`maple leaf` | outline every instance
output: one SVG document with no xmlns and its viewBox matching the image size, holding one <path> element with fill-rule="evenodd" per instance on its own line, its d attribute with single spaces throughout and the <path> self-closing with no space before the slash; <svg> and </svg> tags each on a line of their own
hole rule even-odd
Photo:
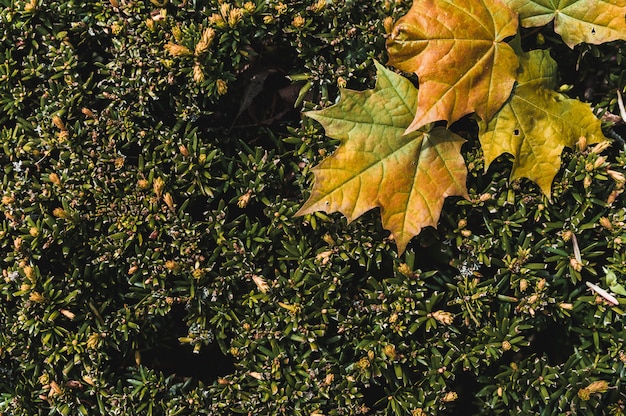
<svg viewBox="0 0 626 416">
<path fill-rule="evenodd" d="M 411 238 L 419 233 L 423 227 L 437 225 L 445 197 L 455 195 L 467 197 L 466 180 L 467 171 L 460 150 L 465 140 L 442 127 L 428 126 L 408 134 L 403 134 L 413 118 L 417 102 L 418 91 L 409 80 L 376 63 L 377 79 L 374 89 L 362 91 L 342 90 L 339 102 L 329 108 L 304 113 L 322 124 L 327 136 L 338 139 L 341 143 L 336 152 L 312 169 L 315 177 L 311 195 L 296 215 L 303 215 L 316 211 L 341 212 L 350 222 L 373 208 L 379 207 L 383 226 L 392 233 L 400 252 L 403 252 Z"/>
<path fill-rule="evenodd" d="M 561 154 L 565 146 L 572 148 L 580 137 L 584 136 L 589 144 L 597 143 L 605 140 L 601 128 L 601 123 L 593 113 L 589 105 L 574 99 L 569 98 L 553 90 L 557 81 L 557 65 L 546 50 L 534 50 L 519 57 L 521 64 L 517 83 L 509 100 L 488 124 L 479 120 L 479 139 L 484 152 L 486 170 L 496 157 L 505 152 L 514 155 L 511 179 L 526 177 L 537 183 L 545 195 L 550 196 L 552 182 L 561 165 Z"/>
<path fill-rule="evenodd" d="M 580 43 L 599 44 L 619 39 L 626 40 L 626 0 L 504 0 L 511 8 L 519 13 L 522 26 L 527 27 L 544 26 L 554 19 L 554 30 L 562 37 L 564 42 L 571 48 Z"/>
<path fill-rule="evenodd" d="M 439 120 L 446 120 L 449 124 L 474 111 L 484 120 L 489 120 L 508 98 L 514 83 L 519 63 L 514 50 L 503 41 L 517 32 L 518 18 L 501 0 L 471 0 L 463 2 L 463 6 L 456 0 L 415 0 L 409 12 L 396 23 L 388 40 L 389 64 L 404 71 L 417 73 L 420 82 L 418 111 L 407 131 L 413 131 L 428 123 Z"/>
</svg>

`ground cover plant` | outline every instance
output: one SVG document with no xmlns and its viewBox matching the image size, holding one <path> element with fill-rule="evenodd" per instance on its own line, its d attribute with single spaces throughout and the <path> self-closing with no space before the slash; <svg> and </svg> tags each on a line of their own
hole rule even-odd
<svg viewBox="0 0 626 416">
<path fill-rule="evenodd" d="M 444 2 L 363 1 L 126 1 L 0 0 L 0 164 L 3 168 L 0 231 L 0 413 L 10 415 L 56 414 L 221 415 L 239 414 L 300 415 L 394 414 L 624 414 L 625 362 L 623 318 L 626 222 L 624 203 L 624 73 L 624 2 L 472 2 L 479 17 L 491 12 L 499 30 L 478 36 L 480 49 L 504 75 L 496 94 L 483 91 L 481 75 L 455 92 L 435 90 L 440 83 L 416 57 L 419 12 L 439 6 L 438 17 L 450 12 Z M 322 167 L 342 158 L 355 165 L 366 160 L 350 146 L 353 133 L 363 143 L 420 150 L 423 136 L 453 156 L 441 158 L 430 147 L 414 163 L 443 171 L 435 188 L 420 180 L 426 205 L 393 202 L 402 195 L 359 193 L 371 200 L 316 198 L 325 182 Z M 524 145 L 545 137 L 529 127 L 530 119 L 549 133 L 549 157 L 538 171 L 524 167 Z M 364 180 L 388 192 L 410 179 L 397 160 L 383 168 L 396 177 L 374 175 Z M 556 101 L 557 126 L 534 114 L 513 124 L 510 116 L 528 114 L 523 103 L 539 101 L 546 109 Z M 451 67 L 473 74 L 481 67 L 465 51 Z M 361 126 L 363 113 L 381 117 L 391 107 L 395 112 L 386 125 Z M 438 97 L 449 97 L 454 105 L 442 113 Z M 388 201 L 411 208 L 395 212 L 381 203 Z M 467 16 L 456 18 L 468 32 Z"/>
</svg>

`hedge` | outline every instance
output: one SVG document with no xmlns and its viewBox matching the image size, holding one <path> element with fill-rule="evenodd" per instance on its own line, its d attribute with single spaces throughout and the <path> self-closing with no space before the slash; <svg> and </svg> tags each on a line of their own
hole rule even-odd
<svg viewBox="0 0 626 416">
<path fill-rule="evenodd" d="M 0 0 L 0 164 L 3 168 L 0 231 L 0 413 L 8 415 L 211 415 L 540 414 L 621 415 L 625 413 L 626 337 L 623 320 L 626 230 L 624 129 L 615 92 L 625 87 L 625 42 L 569 49 L 549 28 L 525 32 L 524 43 L 550 48 L 561 69 L 563 91 L 591 102 L 606 125 L 607 144 L 567 151 L 550 200 L 529 180 L 508 181 L 512 161 L 504 156 L 485 174 L 480 144 L 470 139 L 463 148 L 471 199 L 448 198 L 438 229 L 425 229 L 401 255 L 373 211 L 349 224 L 339 213 L 293 217 L 309 193 L 312 167 L 337 147 L 317 123 L 300 115 L 301 110 L 325 108 L 337 100 L 339 87 L 372 88 L 375 59 L 385 63 L 385 26 L 405 13 L 411 2 L 383 0 L 256 1 L 190 0 Z M 621 305 L 615 306 L 585 285 L 611 286 Z M 476 123 L 466 118 L 452 128 L 469 139 Z"/>
</svg>

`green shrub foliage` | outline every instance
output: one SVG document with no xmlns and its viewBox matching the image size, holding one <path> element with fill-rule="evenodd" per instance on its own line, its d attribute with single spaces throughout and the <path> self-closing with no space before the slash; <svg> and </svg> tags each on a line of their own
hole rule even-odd
<svg viewBox="0 0 626 416">
<path fill-rule="evenodd" d="M 348 224 L 341 215 L 317 213 L 295 219 L 310 184 L 310 168 L 337 147 L 314 121 L 300 118 L 300 110 L 326 107 L 338 98 L 337 85 L 361 89 L 373 87 L 374 59 L 385 62 L 385 27 L 408 10 L 408 2 L 331 0 L 313 2 L 134 0 L 0 0 L 0 165 L 2 169 L 0 236 L 0 413 L 8 415 L 160 415 L 539 414 L 624 415 L 626 364 L 623 306 L 614 306 L 587 287 L 587 281 L 612 292 L 623 305 L 626 237 L 624 127 L 619 125 L 617 90 L 625 91 L 624 41 L 569 49 L 550 28 L 524 31 L 524 43 L 549 48 L 562 69 L 563 91 L 592 102 L 613 141 L 605 148 L 582 146 L 566 153 L 549 201 L 530 181 L 508 182 L 512 162 L 503 156 L 485 173 L 480 145 L 471 139 L 464 147 L 470 199 L 448 199 L 438 229 L 425 229 L 400 256 L 374 211 Z M 452 127 L 468 139 L 475 134 L 475 122 L 465 118 Z"/>
</svg>

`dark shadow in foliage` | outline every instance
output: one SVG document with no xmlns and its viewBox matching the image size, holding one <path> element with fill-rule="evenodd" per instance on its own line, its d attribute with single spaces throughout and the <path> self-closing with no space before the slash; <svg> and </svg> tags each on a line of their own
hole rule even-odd
<svg viewBox="0 0 626 416">
<path fill-rule="evenodd" d="M 193 347 L 187 344 L 181 344 L 178 338 L 187 336 L 187 326 L 183 320 L 186 314 L 183 306 L 175 306 L 168 315 L 163 318 L 159 336 L 160 342 L 155 348 L 142 352 L 142 363 L 147 367 L 160 371 L 167 376 L 172 375 L 180 379 L 192 378 L 201 381 L 206 384 L 211 384 L 219 378 L 234 372 L 234 364 L 232 358 L 223 354 L 216 342 L 208 345 L 203 345 L 198 353 L 193 353 Z"/>
</svg>

